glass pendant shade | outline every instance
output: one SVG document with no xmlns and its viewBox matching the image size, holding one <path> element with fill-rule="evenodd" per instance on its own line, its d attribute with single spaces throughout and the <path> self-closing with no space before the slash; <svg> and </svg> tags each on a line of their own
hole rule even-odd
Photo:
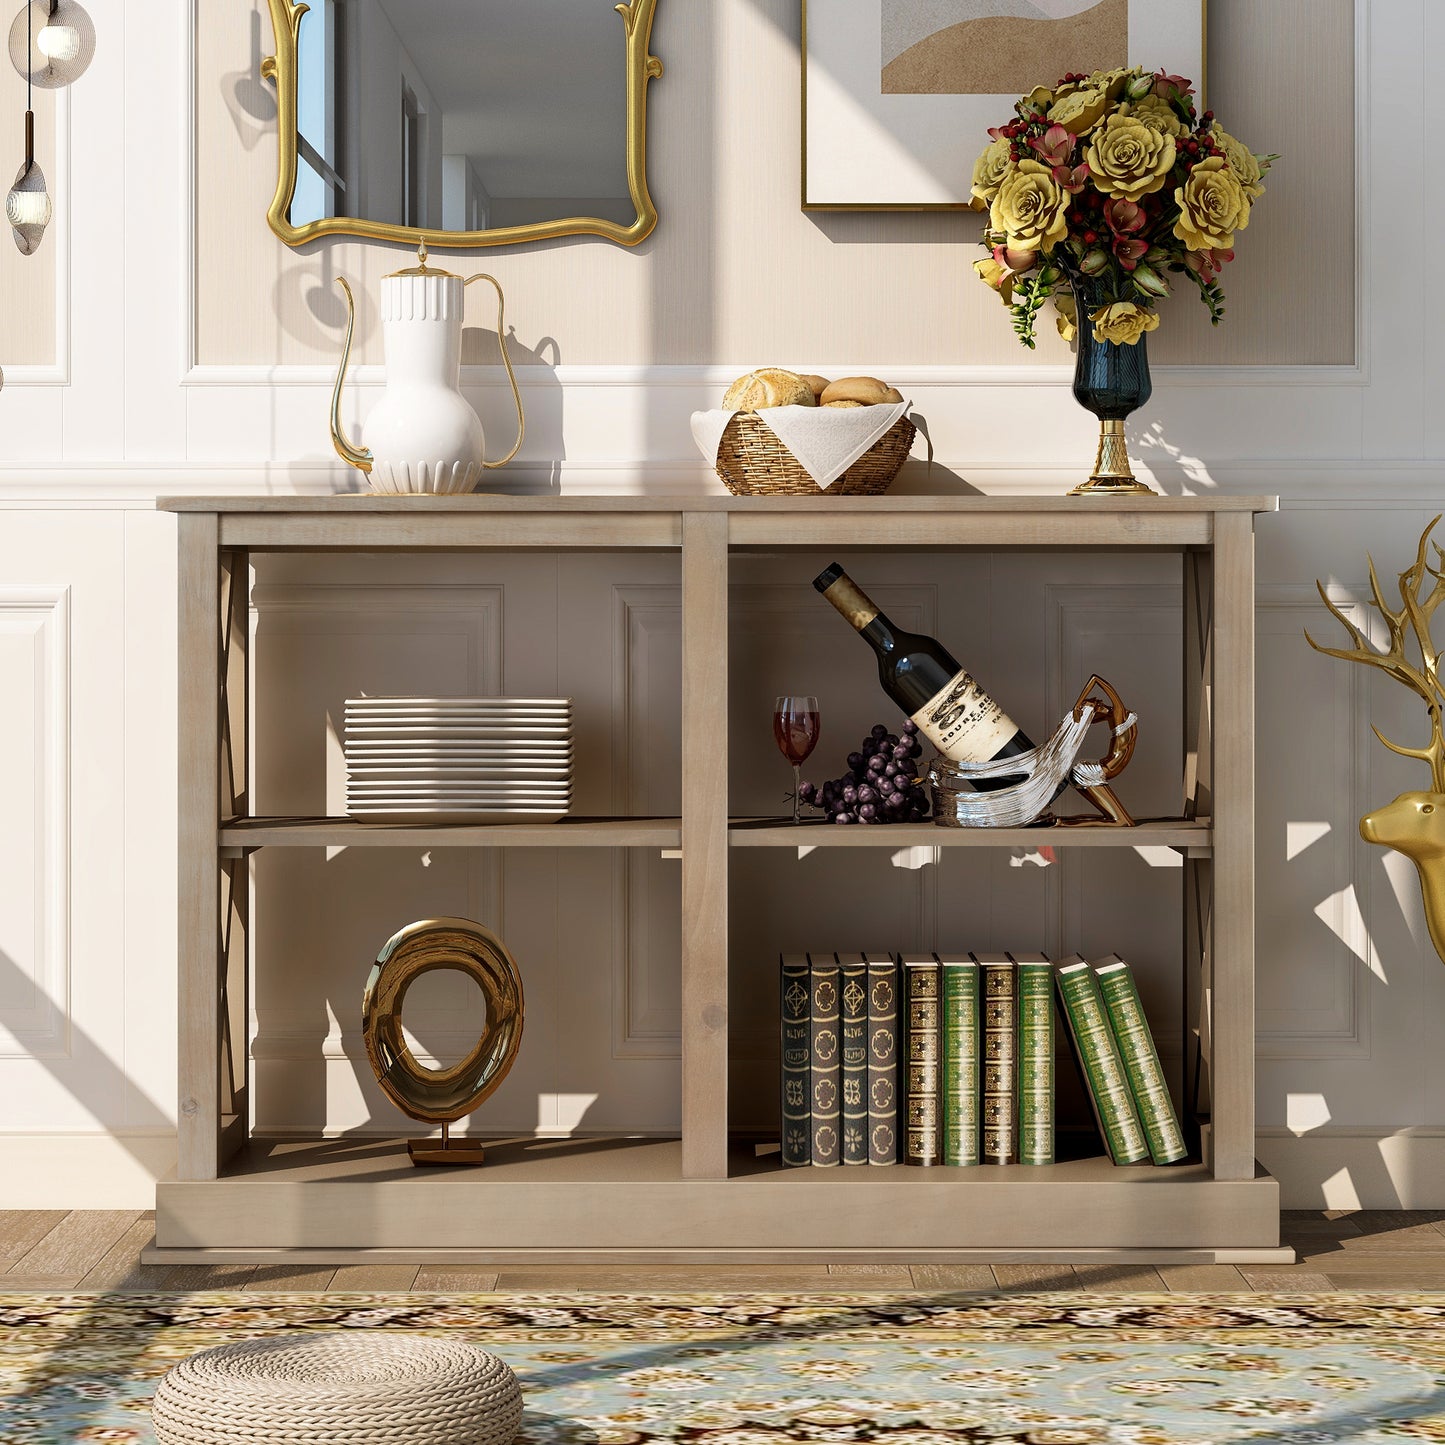
<svg viewBox="0 0 1445 1445">
<path fill-rule="evenodd" d="M 52 216 L 53 210 L 41 167 L 30 162 L 22 166 L 6 198 L 5 210 L 7 219 L 12 227 L 15 244 L 23 255 L 31 255 L 37 250 Z"/>
<path fill-rule="evenodd" d="M 9 54 L 17 72 L 41 89 L 57 89 L 71 84 L 85 72 L 94 56 L 96 40 L 94 25 L 88 13 L 77 0 L 28 0 L 12 24 L 9 37 Z"/>
</svg>

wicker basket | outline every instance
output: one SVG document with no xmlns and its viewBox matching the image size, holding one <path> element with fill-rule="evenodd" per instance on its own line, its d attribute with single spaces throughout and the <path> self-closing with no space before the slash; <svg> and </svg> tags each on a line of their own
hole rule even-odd
<svg viewBox="0 0 1445 1445">
<path fill-rule="evenodd" d="M 912 421 L 905 415 L 827 489 L 820 487 L 772 431 L 755 413 L 739 412 L 728 424 L 717 453 L 717 473 L 732 495 L 881 495 L 887 491 L 909 454 L 917 431 Z"/>
</svg>

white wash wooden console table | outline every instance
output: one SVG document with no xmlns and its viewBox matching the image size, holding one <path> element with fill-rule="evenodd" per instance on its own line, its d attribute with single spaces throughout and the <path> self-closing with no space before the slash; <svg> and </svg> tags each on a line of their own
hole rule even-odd
<svg viewBox="0 0 1445 1445">
<path fill-rule="evenodd" d="M 1276 509 L 1275 498 L 1084 499 L 955 497 L 829 498 L 413 497 L 347 496 L 330 498 L 180 498 L 159 503 L 178 514 L 180 687 L 179 1168 L 158 1187 L 155 1260 L 586 1260 L 609 1261 L 1000 1260 L 1281 1261 L 1277 1184 L 1254 1161 L 1253 516 Z M 1038 844 L 1039 831 L 796 827 L 778 820 L 729 819 L 727 769 L 729 562 L 736 552 L 827 548 L 1172 551 L 1182 558 L 1186 767 L 1178 818 L 1133 829 L 1052 831 L 1047 842 L 1065 848 L 1173 847 L 1184 856 L 1187 1094 L 1207 1079 L 1210 1113 L 1198 1132 L 1201 1161 L 1170 1168 L 1115 1168 L 1103 1157 L 1038 1167 L 787 1169 L 728 1138 L 729 859 L 732 848 L 819 846 L 993 848 Z M 351 1140 L 271 1141 L 249 1139 L 249 855 L 259 848 L 365 847 L 681 848 L 681 1138 L 489 1143 L 486 1166 L 445 1170 L 410 1169 L 403 1144 L 357 1150 Z M 429 827 L 253 816 L 249 800 L 248 567 L 256 553 L 661 549 L 682 554 L 682 816 L 563 820 L 557 824 Z"/>
</svg>

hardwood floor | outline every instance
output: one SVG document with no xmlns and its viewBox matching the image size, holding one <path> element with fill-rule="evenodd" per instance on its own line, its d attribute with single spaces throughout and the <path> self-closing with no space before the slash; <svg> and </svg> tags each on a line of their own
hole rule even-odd
<svg viewBox="0 0 1445 1445">
<path fill-rule="evenodd" d="M 1257 1269 L 1227 1265 L 850 1265 L 713 1267 L 511 1266 L 494 1271 L 459 1267 L 361 1264 L 330 1266 L 142 1265 L 138 1256 L 153 1234 L 153 1215 L 126 1211 L 0 1211 L 0 1292 L 228 1290 L 481 1293 L 493 1291 L 571 1292 L 592 1291 L 818 1291 L 1129 1292 L 1231 1292 L 1445 1291 L 1445 1211 L 1286 1211 L 1281 1240 L 1297 1249 L 1298 1264 Z"/>
</svg>

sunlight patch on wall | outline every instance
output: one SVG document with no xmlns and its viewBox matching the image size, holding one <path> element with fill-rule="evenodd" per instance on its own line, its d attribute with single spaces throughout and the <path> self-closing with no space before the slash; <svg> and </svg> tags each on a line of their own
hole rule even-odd
<svg viewBox="0 0 1445 1445">
<path fill-rule="evenodd" d="M 1318 1093 L 1288 1093 L 1286 1100 L 1286 1123 L 1290 1131 L 1298 1135 L 1322 1127 L 1330 1121 L 1331 1115 L 1325 1096 Z"/>
<path fill-rule="evenodd" d="M 1326 822 L 1297 822 L 1291 821 L 1286 823 L 1286 860 L 1291 861 L 1315 843 L 1330 833 L 1332 824 Z"/>
</svg>

